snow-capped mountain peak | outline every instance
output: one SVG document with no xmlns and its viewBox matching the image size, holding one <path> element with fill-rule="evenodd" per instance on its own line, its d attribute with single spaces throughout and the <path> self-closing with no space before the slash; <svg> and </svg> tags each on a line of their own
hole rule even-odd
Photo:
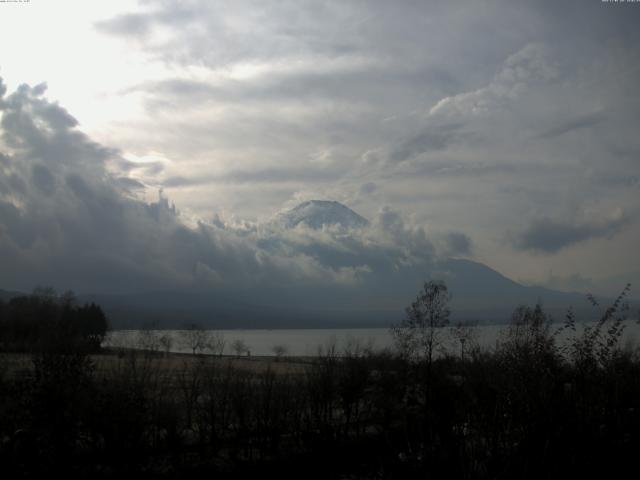
<svg viewBox="0 0 640 480">
<path fill-rule="evenodd" d="M 311 200 L 302 203 L 295 207 L 287 211 L 277 215 L 276 220 L 283 228 L 294 228 L 300 224 L 304 224 L 313 229 L 320 229 L 325 225 L 338 225 L 348 228 L 359 228 L 367 226 L 369 221 L 344 205 L 335 201 Z"/>
</svg>

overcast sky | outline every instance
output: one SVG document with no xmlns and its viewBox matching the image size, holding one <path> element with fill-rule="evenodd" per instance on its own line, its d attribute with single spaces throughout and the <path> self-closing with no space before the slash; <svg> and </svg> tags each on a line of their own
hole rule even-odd
<svg viewBox="0 0 640 480">
<path fill-rule="evenodd" d="M 55 277 L 57 269 L 72 264 L 76 286 L 92 267 L 108 265 L 114 273 L 93 288 L 121 282 L 118 276 L 127 271 L 131 281 L 153 283 L 169 274 L 185 286 L 196 277 L 218 285 L 230 276 L 279 275 L 352 282 L 372 265 L 333 266 L 301 253 L 262 253 L 260 227 L 278 212 L 311 198 L 338 200 L 373 222 L 370 231 L 356 240 L 369 257 L 405 241 L 404 256 L 453 254 L 482 262 L 517 281 L 560 288 L 610 293 L 640 279 L 640 3 L 616 4 L 599 1 L 301 1 L 32 1 L 28 3 L 0 3 L 0 114 L 3 118 L 0 148 L 0 255 L 6 264 L 0 287 L 16 287 Z M 290 245 L 307 245 L 310 240 L 297 237 Z M 152 227 L 163 214 L 171 220 Z"/>
</svg>

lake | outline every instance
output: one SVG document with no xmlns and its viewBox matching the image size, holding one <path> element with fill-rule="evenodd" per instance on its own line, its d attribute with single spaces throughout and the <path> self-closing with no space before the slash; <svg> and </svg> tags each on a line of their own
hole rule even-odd
<svg viewBox="0 0 640 480">
<path fill-rule="evenodd" d="M 326 329 L 218 330 L 207 332 L 221 336 L 224 340 L 224 354 L 233 355 L 232 343 L 238 340 L 243 341 L 251 355 L 264 356 L 274 355 L 273 348 L 278 345 L 284 347 L 287 356 L 316 356 L 320 350 L 335 346 L 336 352 L 341 353 L 348 348 L 369 348 L 376 350 L 393 347 L 393 342 L 389 330 L 384 328 L 363 328 L 359 329 Z M 169 342 L 169 350 L 178 353 L 192 353 L 184 330 L 117 330 L 109 332 L 103 344 L 105 347 L 146 348 L 164 349 L 160 341 L 163 335 Z M 492 349 L 502 334 L 506 329 L 506 325 L 484 325 L 470 327 L 472 342 L 484 349 Z M 440 330 L 438 334 L 443 347 L 447 352 L 456 353 L 460 351 L 460 342 L 449 326 Z M 628 320 L 620 343 L 624 346 L 635 345 L 640 335 L 640 325 L 634 321 Z M 565 341 L 571 332 L 563 332 L 558 338 L 560 342 Z M 551 329 L 552 333 L 562 325 L 554 324 Z M 581 333 L 583 326 L 577 325 L 577 334 Z"/>
</svg>

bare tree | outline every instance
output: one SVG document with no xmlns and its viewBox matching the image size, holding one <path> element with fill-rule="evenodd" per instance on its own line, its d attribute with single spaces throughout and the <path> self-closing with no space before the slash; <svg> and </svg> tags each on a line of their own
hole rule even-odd
<svg viewBox="0 0 640 480">
<path fill-rule="evenodd" d="M 273 350 L 272 351 L 276 357 L 276 361 L 279 361 L 282 357 L 288 353 L 288 349 L 285 345 L 279 344 L 278 345 L 274 345 L 271 350 Z"/>
<path fill-rule="evenodd" d="M 194 356 L 199 353 L 203 353 L 208 348 L 209 332 L 199 325 L 197 324 L 190 324 L 187 329 L 181 331 L 181 335 L 184 346 L 190 350 Z"/>
<path fill-rule="evenodd" d="M 249 349 L 243 339 L 237 339 L 232 342 L 231 346 L 233 351 L 235 352 L 237 357 L 239 357 Z"/>
<path fill-rule="evenodd" d="M 450 311 L 448 306 L 450 297 L 446 284 L 441 281 L 427 281 L 416 299 L 406 310 L 406 318 L 391 329 L 396 346 L 403 355 L 408 357 L 421 356 L 431 365 L 436 349 L 442 345 L 442 330 L 449 322 Z"/>
<path fill-rule="evenodd" d="M 170 352 L 173 345 L 173 339 L 169 333 L 165 332 L 160 336 L 159 341 L 160 344 L 164 351 L 167 356 Z"/>
<path fill-rule="evenodd" d="M 226 345 L 226 341 L 223 334 L 220 332 L 216 332 L 208 331 L 209 337 L 207 343 L 207 349 L 214 355 L 222 356 Z"/>
<path fill-rule="evenodd" d="M 151 329 L 151 327 L 147 327 L 138 331 L 136 343 L 137 348 L 143 350 L 149 354 L 153 354 L 159 350 L 161 343 L 156 331 Z"/>
<path fill-rule="evenodd" d="M 223 333 L 208 330 L 197 324 L 190 324 L 187 329 L 180 331 L 183 346 L 189 349 L 193 355 L 207 353 L 215 355 L 222 355 L 226 344 Z"/>
</svg>

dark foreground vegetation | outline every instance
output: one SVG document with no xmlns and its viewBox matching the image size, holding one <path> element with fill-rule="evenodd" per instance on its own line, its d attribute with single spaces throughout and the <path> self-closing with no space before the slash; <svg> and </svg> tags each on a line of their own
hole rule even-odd
<svg viewBox="0 0 640 480">
<path fill-rule="evenodd" d="M 74 477 L 109 478 L 133 472 L 137 478 L 165 478 L 207 474 L 219 478 L 331 478 L 394 479 L 417 478 L 615 478 L 636 467 L 636 452 L 640 451 L 640 356 L 637 350 L 621 348 L 618 341 L 628 314 L 624 302 L 627 290 L 603 313 L 600 322 L 584 331 L 569 312 L 563 325 L 552 325 L 540 306 L 518 308 L 500 341 L 491 352 L 476 349 L 471 332 L 459 326 L 460 355 L 438 355 L 439 335 L 448 319 L 446 286 L 428 283 L 396 330 L 397 352 L 371 352 L 354 345 L 342 352 L 329 347 L 303 369 L 282 369 L 283 360 L 257 371 L 241 367 L 243 361 L 204 355 L 182 356 L 130 351 L 112 352 L 107 361 L 96 362 L 94 335 L 73 323 L 92 306 L 77 307 L 53 297 L 21 300 L 2 307 L 3 352 L 0 369 L 0 462 L 3 478 L 51 477 L 55 472 Z M 61 335 L 31 337 L 33 342 L 11 332 L 15 312 L 29 302 L 44 309 L 52 323 L 73 333 L 66 344 Z M 27 369 L 8 368 L 18 338 L 32 363 Z M 576 331 L 565 341 L 559 341 L 558 329 Z M 96 309 L 89 317 L 98 325 Z"/>
</svg>

